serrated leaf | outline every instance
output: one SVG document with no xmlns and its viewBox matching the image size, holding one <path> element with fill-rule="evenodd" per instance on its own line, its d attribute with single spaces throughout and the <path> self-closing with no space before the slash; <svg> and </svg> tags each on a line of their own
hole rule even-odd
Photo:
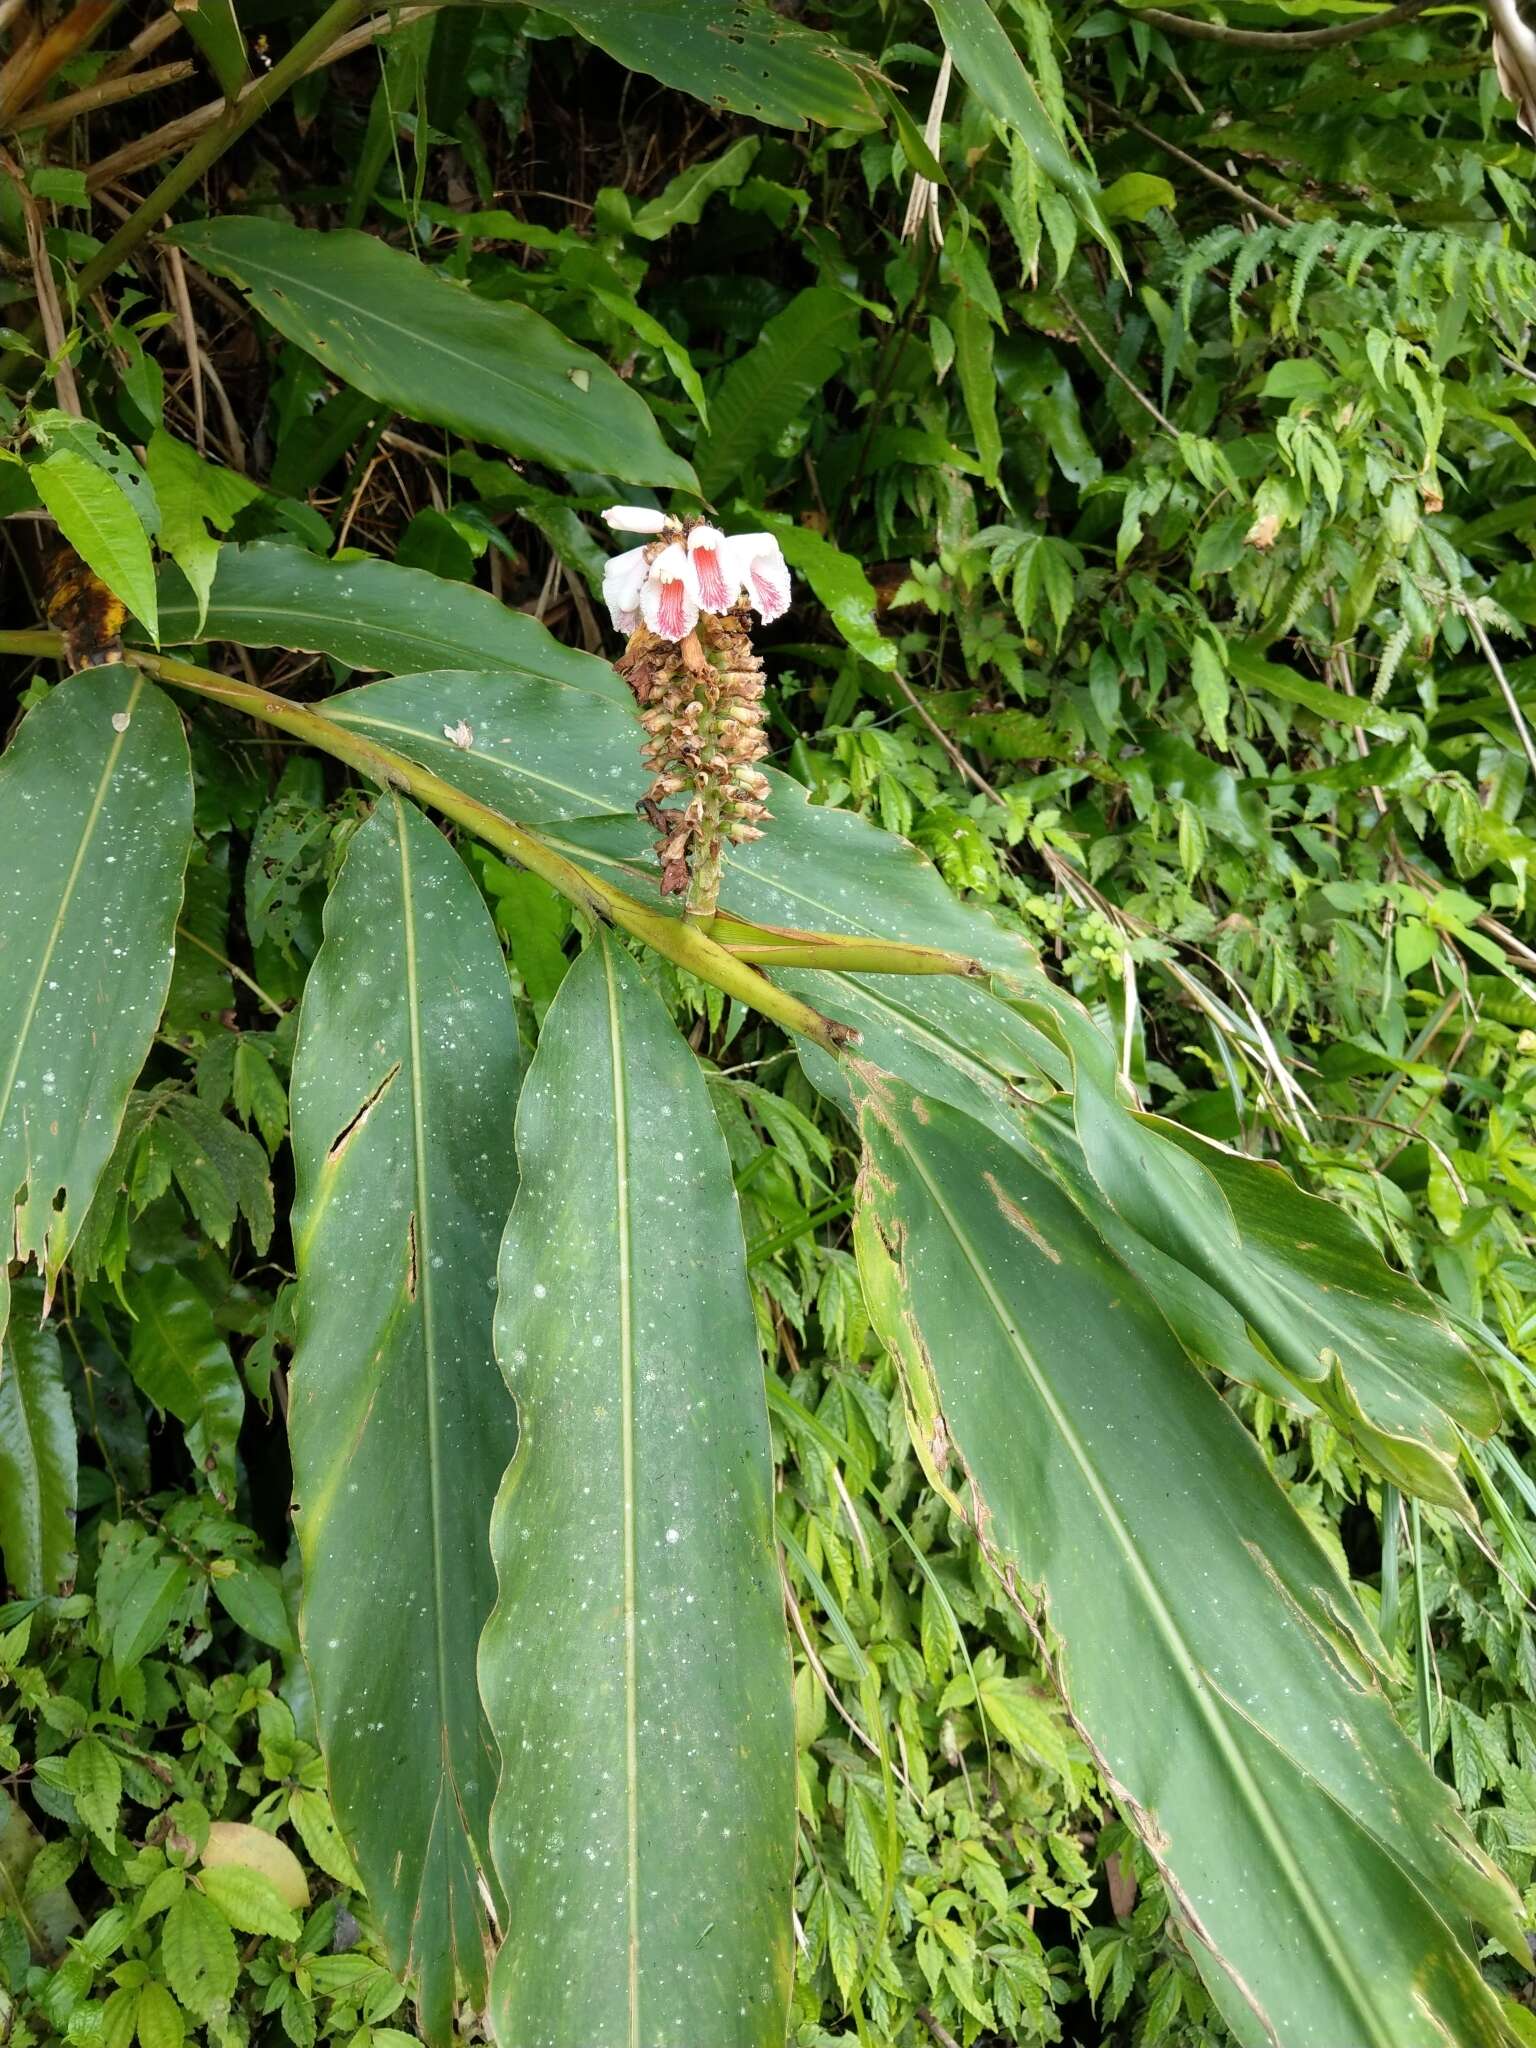
<svg viewBox="0 0 1536 2048">
<path fill-rule="evenodd" d="M 522 1184 L 502 1248 L 496 1346 L 525 1431 L 491 1524 L 499 1594 L 480 1652 L 481 1687 L 503 1757 L 491 1838 L 508 1899 L 562 1898 L 565 1911 L 541 1920 L 536 1941 L 511 1932 L 492 1973 L 492 2016 L 499 2041 L 579 2041 L 586 2048 L 631 2048 L 634 2041 L 707 2040 L 713 2048 L 781 2048 L 790 1986 L 789 1907 L 794 1813 L 793 1704 L 771 1530 L 771 1450 L 740 1226 L 725 1149 L 696 1060 L 622 948 L 600 937 L 568 973 L 546 1019 L 517 1120 Z M 575 1573 L 577 1597 L 551 1602 L 549 1585 Z"/>
<path fill-rule="evenodd" d="M 160 509 L 160 544 L 182 570 L 197 603 L 197 637 L 202 633 L 220 545 L 214 533 L 223 534 L 243 508 L 261 496 L 260 488 L 232 472 L 204 460 L 194 450 L 161 429 L 152 436 L 147 448 L 147 467 Z M 199 7 L 178 14 L 196 38 L 198 22 L 221 10 L 233 20 L 230 0 L 201 0 Z"/>
<path fill-rule="evenodd" d="M 252 305 L 281 334 L 305 349 L 341 380 L 413 418 L 447 427 L 563 470 L 578 469 L 640 483 L 695 490 L 693 468 L 665 446 L 648 406 L 608 365 L 522 304 L 483 299 L 412 256 L 350 229 L 324 233 L 257 216 L 238 216 L 178 227 L 168 238 L 209 269 L 243 287 Z"/>
<path fill-rule="evenodd" d="M 56 447 L 43 459 L 31 465 L 30 476 L 43 503 L 56 522 L 64 538 L 101 582 L 136 615 L 152 639 L 158 640 L 158 623 L 155 580 L 149 541 L 136 508 L 114 477 L 72 447 Z"/>
<path fill-rule="evenodd" d="M 161 1265 L 133 1278 L 127 1289 L 127 1304 L 134 1321 L 127 1366 L 135 1382 L 156 1407 L 175 1416 L 185 1427 L 188 1450 L 200 1475 L 222 1506 L 233 1507 L 236 1485 L 236 1444 L 244 1412 L 244 1393 L 227 1345 L 218 1334 L 207 1299 L 174 1267 Z"/>
<path fill-rule="evenodd" d="M 494 1780 L 494 1751 L 475 1688 L 474 1646 L 495 1594 L 484 1532 L 497 1485 L 515 1442 L 515 1414 L 493 1362 L 492 1317 L 496 1247 L 517 1180 L 510 1133 L 522 1066 L 510 982 L 488 910 L 460 857 L 416 809 L 390 794 L 352 838 L 325 913 L 325 938 L 306 986 L 291 1090 L 297 1185 L 298 1343 L 290 1373 L 290 1418 L 305 1591 L 301 1622 L 336 1816 L 363 1877 L 397 1970 L 415 1970 L 423 2028 L 431 2040 L 449 2032 L 456 1972 L 476 2005 L 484 2002 L 486 1896 L 492 1896 L 484 1832 Z"/>
<path fill-rule="evenodd" d="M 73 1581 L 76 1561 L 74 1518 L 77 1488 L 76 1432 L 70 1400 L 64 1383 L 57 1334 L 43 1319 L 43 1287 L 30 1277 L 15 1283 L 12 1317 L 0 1347 L 0 1548 L 5 1578 L 18 1597 L 45 1598 L 65 1592 Z"/>
<path fill-rule="evenodd" d="M 270 1879 L 255 1870 L 235 1864 L 222 1864 L 202 1870 L 200 1882 L 204 1893 L 233 1929 L 248 1933 L 267 1935 L 286 1941 L 298 1939 L 299 1919 L 284 1903 Z"/>
<path fill-rule="evenodd" d="M 312 1861 L 331 1878 L 353 1890 L 361 1890 L 361 1879 L 337 1827 L 324 1793 L 300 1787 L 289 1795 L 289 1816 Z"/>
<path fill-rule="evenodd" d="M 186 2030 L 184 2017 L 175 2000 L 164 1986 L 151 1980 L 143 1985 L 138 1994 L 135 2018 L 140 2048 L 182 2048 Z"/>
<path fill-rule="evenodd" d="M 190 1568 L 183 1562 L 166 1554 L 157 1538 L 139 1525 L 122 1521 L 103 1534 L 96 1589 L 97 1618 L 118 1678 L 133 1669 L 163 1638 L 171 1618 L 190 1584 Z"/>
<path fill-rule="evenodd" d="M 115 1848 L 117 1819 L 122 1795 L 122 1770 L 116 1757 L 99 1736 L 87 1735 L 71 1747 L 67 1761 L 68 1788 L 80 1817 L 110 1852 Z"/>
<path fill-rule="evenodd" d="M 764 326 L 760 339 L 731 365 L 710 398 L 711 430 L 696 450 L 699 484 L 706 497 L 717 498 L 756 456 L 769 447 L 789 421 L 798 418 L 842 364 L 856 341 L 858 308 L 844 293 L 829 286 L 813 286 L 802 291 Z"/>
<path fill-rule="evenodd" d="M 222 2017 L 234 1997 L 238 1976 L 235 1941 L 228 1920 L 207 1896 L 189 1888 L 171 1904 L 162 1928 L 161 1951 L 166 1977 L 177 1999 L 197 2020 L 206 2022 Z"/>
<path fill-rule="evenodd" d="M 149 1049 L 170 976 L 173 935 L 192 830 L 191 770 L 179 716 L 166 698 L 136 672 L 114 667 L 89 671 L 62 684 L 28 714 L 0 764 L 0 869 L 8 878 L 0 915 L 0 1229 L 18 1259 L 37 1258 L 50 1282 L 69 1250 L 109 1157 L 133 1082 Z M 0 1322 L 8 1291 L 0 1277 Z"/>
<path fill-rule="evenodd" d="M 875 1325 L 902 1365 L 924 1462 L 938 1485 L 965 1489 L 968 1518 L 1042 1646 L 1111 1787 L 1162 1869 L 1192 1953 L 1239 2040 L 1351 2041 L 1363 2048 L 1442 2048 L 1446 2039 L 1500 2039 L 1496 2009 L 1459 1930 L 1470 1917 L 1517 1941 L 1516 1902 L 1369 1677 L 1370 1630 L 1267 1472 L 1255 1444 L 1181 1352 L 1151 1298 L 1104 1246 L 1064 1191 L 1025 1151 L 958 1112 L 860 1066 L 854 1078 L 867 1157 L 855 1236 Z M 1348 1896 L 1352 1915 L 1342 1939 L 1335 1903 Z"/>
</svg>

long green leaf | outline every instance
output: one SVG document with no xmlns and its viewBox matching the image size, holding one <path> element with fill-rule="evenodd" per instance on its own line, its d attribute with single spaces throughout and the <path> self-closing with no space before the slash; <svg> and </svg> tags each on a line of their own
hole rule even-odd
<svg viewBox="0 0 1536 2048">
<path fill-rule="evenodd" d="M 929 0 L 945 42 L 963 79 L 992 115 L 1016 131 L 1043 174 L 1062 191 L 1084 222 L 1113 251 L 1115 238 L 1103 218 L 1097 181 L 1073 160 L 1037 88 L 988 0 Z"/>
<path fill-rule="evenodd" d="M 880 125 L 876 104 L 851 52 L 789 20 L 761 0 L 736 0 L 726 9 L 716 0 L 561 0 L 548 10 L 627 67 L 721 107 L 787 128 L 804 129 L 808 120 L 832 127 L 866 131 Z"/>
<path fill-rule="evenodd" d="M 105 667 L 71 678 L 28 714 L 0 767 L 0 1037 L 0 1226 L 19 1260 L 38 1259 L 50 1286 L 82 1221 L 115 1139 L 131 1087 L 148 1052 L 170 978 L 174 932 L 192 834 L 192 773 L 180 719 L 168 700 L 137 672 Z M 0 1261 L 0 1326 L 4 1320 L 6 1282 Z"/>
<path fill-rule="evenodd" d="M 43 1319 L 43 1287 L 30 1277 L 16 1284 L 15 1310 L 0 1349 L 0 1548 L 5 1580 L 21 1598 L 48 1597 L 69 1590 L 76 1563 L 74 1522 L 77 1486 L 76 1433 L 69 1394 L 63 1380 L 57 1335 Z"/>
<path fill-rule="evenodd" d="M 706 496 L 715 497 L 739 476 L 748 463 L 777 439 L 787 421 L 798 417 L 845 360 L 856 339 L 858 307 L 842 292 L 826 285 L 805 288 L 765 325 L 759 341 L 732 364 L 710 397 L 711 432 L 698 448 L 698 481 Z"/>
<path fill-rule="evenodd" d="M 1053 997 L 1047 1010 L 1074 1055 L 1074 1120 L 1086 1163 L 1104 1196 L 1131 1229 L 1213 1289 L 1256 1331 L 1283 1372 L 1334 1418 L 1384 1474 L 1407 1491 L 1461 1511 L 1468 1507 L 1457 1473 L 1462 1428 L 1486 1436 L 1498 1423 L 1498 1401 L 1468 1347 L 1417 1283 L 1391 1270 L 1356 1225 L 1335 1205 L 1305 1192 L 1280 1168 L 1244 1158 L 1161 1119 L 1134 1115 L 1117 1099 L 1112 1048 L 1076 1006 Z"/>
<path fill-rule="evenodd" d="M 456 852 L 413 807 L 391 794 L 356 833 L 326 908 L 324 940 L 306 986 L 292 1086 L 299 1341 L 292 1367 L 290 1417 L 304 1581 L 301 1627 L 337 1816 L 399 1968 L 415 1971 L 423 2028 L 434 2042 L 449 2038 L 456 1983 L 476 2006 L 485 2000 L 488 1875 L 485 1832 L 496 1762 L 475 1687 L 475 1645 L 495 1592 L 485 1532 L 495 1491 L 515 1443 L 514 1414 L 493 1360 L 492 1318 L 496 1247 L 516 1184 L 511 1132 L 521 1066 L 510 984 L 488 911 Z"/>
<path fill-rule="evenodd" d="M 522 1440 L 496 1507 L 492 1538 L 501 1590 L 481 1651 L 481 1686 L 503 1753 L 492 1840 L 512 1919 L 493 1977 L 492 2020 L 502 2048 L 542 2043 L 621 2048 L 690 2041 L 716 2048 L 782 2048 L 787 2016 L 794 1791 L 791 1681 L 771 1541 L 771 1451 L 741 1230 L 725 1147 L 696 1061 L 624 951 L 603 937 L 570 970 L 548 1014 L 517 1120 L 522 1184 L 502 1249 L 496 1344 L 519 1410 Z"/>
<path fill-rule="evenodd" d="M 877 1326 L 909 1383 L 917 1447 L 938 1484 L 959 1488 L 984 1548 L 1052 1660 L 1062 1689 L 1120 1804 L 1163 1869 L 1198 1963 L 1240 2041 L 1422 2048 L 1507 2039 L 1499 2012 L 1457 1930 L 1477 1918 L 1515 1949 L 1523 1942 L 1515 1898 L 1473 1841 L 1449 1794 L 1399 1731 L 1363 1660 L 1371 1639 L 1348 1593 L 1272 1481 L 1246 1432 L 1182 1355 L 1153 1304 L 1050 1177 L 981 1125 L 864 1067 L 856 1077 L 866 1151 L 857 1234 L 860 1268 Z"/>
<path fill-rule="evenodd" d="M 194 596 L 178 573 L 166 572 L 161 587 L 162 639 L 172 645 L 201 639 L 323 653 L 356 669 L 406 674 L 435 669 L 493 671 L 554 681 L 630 704 L 630 695 L 609 664 L 563 646 L 538 622 L 484 592 L 427 573 L 363 556 L 328 560 L 282 544 L 222 548 L 204 624 Z"/>
<path fill-rule="evenodd" d="M 256 216 L 225 218 L 177 228 L 169 238 L 209 269 L 239 285 L 262 316 L 282 335 L 310 352 L 336 377 L 413 418 L 437 424 L 561 469 L 579 469 L 643 484 L 696 488 L 692 467 L 666 447 L 647 404 L 606 363 L 523 305 L 483 300 L 407 254 L 350 229 L 323 233 Z"/>
</svg>

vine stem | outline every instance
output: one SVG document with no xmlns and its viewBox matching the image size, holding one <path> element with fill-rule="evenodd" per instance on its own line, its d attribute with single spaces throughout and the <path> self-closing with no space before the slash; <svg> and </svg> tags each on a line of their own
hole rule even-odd
<svg viewBox="0 0 1536 2048">
<path fill-rule="evenodd" d="M 120 658 L 167 684 L 221 704 L 288 733 L 346 763 L 382 787 L 404 790 L 541 878 L 595 920 L 620 927 L 684 969 L 835 1056 L 858 1035 L 783 990 L 692 923 L 650 907 L 567 858 L 534 833 L 397 752 L 349 730 L 316 709 L 291 703 L 277 694 L 173 658 L 131 648 Z M 51 630 L 0 633 L 0 653 L 58 656 L 63 636 Z"/>
</svg>

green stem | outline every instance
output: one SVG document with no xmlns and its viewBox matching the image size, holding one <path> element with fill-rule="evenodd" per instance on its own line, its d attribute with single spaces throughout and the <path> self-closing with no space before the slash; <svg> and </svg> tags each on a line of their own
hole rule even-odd
<svg viewBox="0 0 1536 2048">
<path fill-rule="evenodd" d="M 618 926 L 691 973 L 835 1055 L 857 1035 L 779 988 L 693 925 L 640 902 L 554 850 L 529 829 L 510 820 L 399 753 L 338 725 L 319 710 L 291 703 L 277 694 L 173 658 L 130 649 L 122 658 L 167 683 L 233 709 L 294 736 L 343 761 L 383 787 L 403 789 L 543 879 L 597 921 Z M 0 653 L 58 655 L 63 636 L 52 632 L 0 632 Z"/>
</svg>

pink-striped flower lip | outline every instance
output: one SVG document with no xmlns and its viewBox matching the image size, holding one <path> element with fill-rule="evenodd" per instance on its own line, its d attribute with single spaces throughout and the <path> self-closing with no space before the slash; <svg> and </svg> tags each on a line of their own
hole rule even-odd
<svg viewBox="0 0 1536 2048">
<path fill-rule="evenodd" d="M 791 592 L 789 572 L 777 537 L 767 532 L 727 535 L 704 518 L 677 520 L 651 507 L 613 506 L 602 514 L 613 531 L 649 537 L 610 559 L 604 571 L 604 596 L 615 629 L 629 634 L 643 620 L 651 632 L 670 640 L 681 640 L 694 630 L 701 613 L 717 615 L 731 611 L 742 598 L 768 624 L 788 610 Z"/>
</svg>

